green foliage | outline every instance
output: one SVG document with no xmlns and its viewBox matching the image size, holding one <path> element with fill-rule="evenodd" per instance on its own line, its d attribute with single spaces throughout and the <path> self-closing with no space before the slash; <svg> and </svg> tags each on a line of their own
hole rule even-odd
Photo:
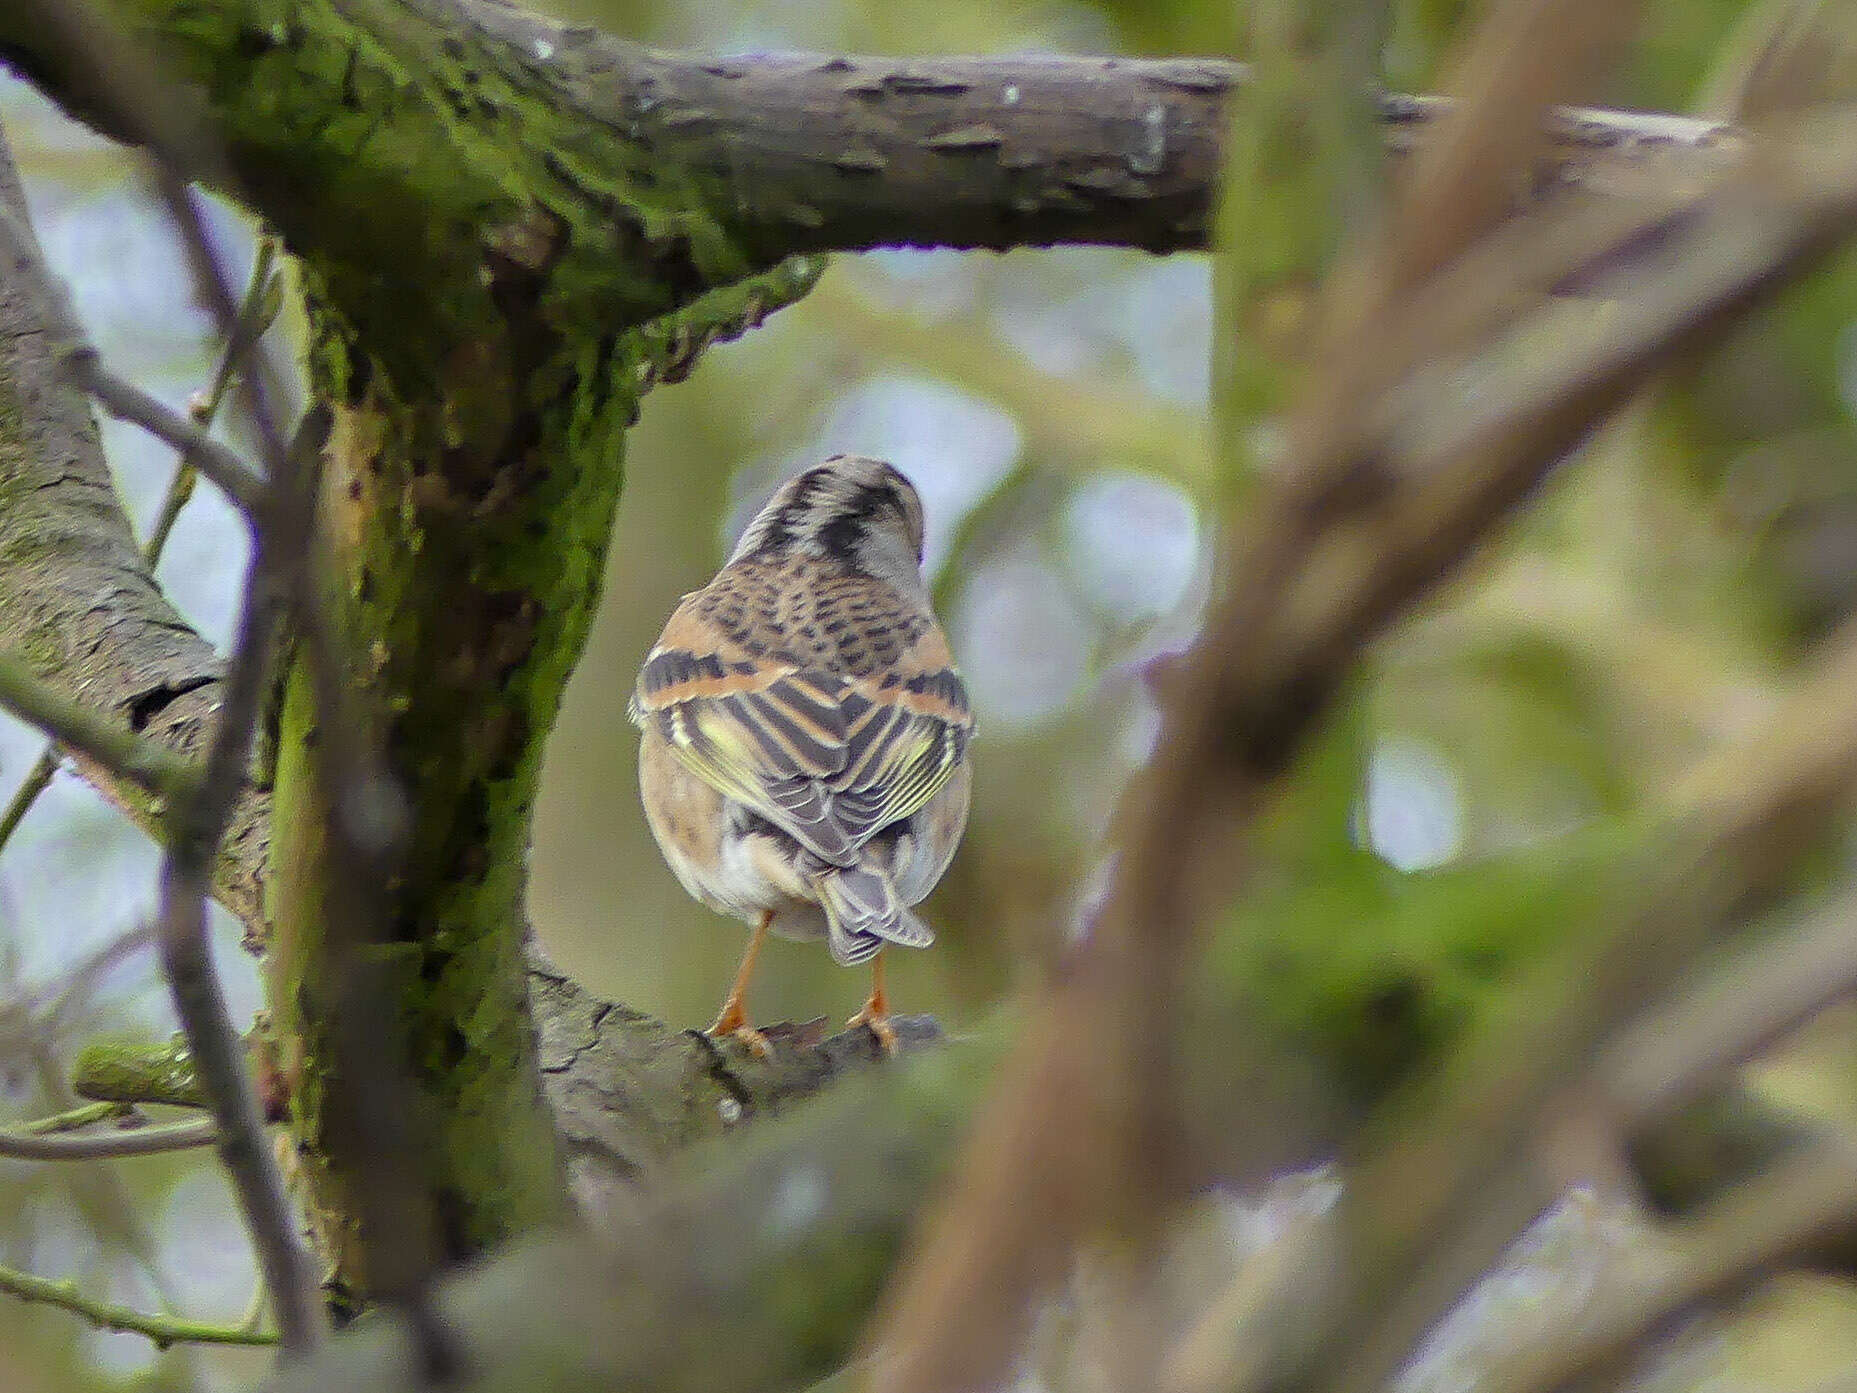
<svg viewBox="0 0 1857 1393">
<path fill-rule="evenodd" d="M 1268 882 L 1220 924 L 1207 958 L 1207 974 L 1234 1000 L 1252 1004 L 1280 1037 L 1318 1062 L 1339 1098 L 1365 1109 L 1438 1062 L 1529 968 L 1540 965 L 1573 924 L 1585 923 L 1606 903 L 1610 874 L 1634 843 L 1622 826 L 1601 823 L 1547 843 L 1429 871 L 1398 872 L 1369 852 L 1332 850 L 1318 876 L 1294 876 Z"/>
</svg>

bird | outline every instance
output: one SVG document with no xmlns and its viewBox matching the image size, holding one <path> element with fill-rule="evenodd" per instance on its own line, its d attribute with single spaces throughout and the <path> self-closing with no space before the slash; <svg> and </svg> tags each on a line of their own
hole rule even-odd
<svg viewBox="0 0 1857 1393">
<path fill-rule="evenodd" d="M 968 755 L 975 724 L 969 698 L 922 573 L 924 512 L 916 488 L 892 464 L 859 455 L 834 455 L 782 485 L 750 522 L 711 583 L 683 597 L 641 666 L 628 711 L 640 731 L 639 788 L 648 825 L 668 865 L 689 894 L 708 908 L 750 924 L 750 939 L 722 1007 L 704 1036 L 736 1039 L 764 1057 L 772 1048 L 747 1015 L 745 994 L 766 935 L 825 942 L 837 964 L 871 964 L 870 994 L 847 1027 L 868 1026 L 886 1055 L 897 1051 L 882 963 L 886 946 L 928 947 L 935 934 L 913 909 L 942 879 L 966 827 L 972 778 Z"/>
</svg>

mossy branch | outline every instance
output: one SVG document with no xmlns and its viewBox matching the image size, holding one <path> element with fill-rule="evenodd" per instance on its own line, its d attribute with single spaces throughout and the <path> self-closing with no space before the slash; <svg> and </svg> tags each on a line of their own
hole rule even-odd
<svg viewBox="0 0 1857 1393">
<path fill-rule="evenodd" d="M 1084 242 L 1169 251 L 1205 248 L 1230 99 L 1250 78 L 1244 66 L 1220 61 L 1031 56 L 897 60 L 844 54 L 671 55 L 489 0 L 383 0 L 361 7 L 320 0 L 292 5 L 286 24 L 261 0 L 201 7 L 174 0 L 113 0 L 100 7 L 134 42 L 165 53 L 176 75 L 199 90 L 244 194 L 285 230 L 295 248 L 349 267 L 337 298 L 358 311 L 370 286 L 383 316 L 425 297 L 423 324 L 450 323 L 467 302 L 429 293 L 494 245 L 519 263 L 556 254 L 554 311 L 565 318 L 634 324 L 794 254 L 898 244 L 997 248 Z M 1566 176 L 1616 184 L 1620 168 L 1694 172 L 1736 141 L 1731 126 L 1665 115 L 1566 109 L 1551 119 L 1552 158 Z M 112 125 L 112 114 L 73 83 L 42 31 L 0 17 L 0 50 L 93 120 Z M 1392 96 L 1380 104 L 1389 142 L 1403 148 L 1448 107 L 1439 98 Z M 382 267 L 424 267 L 403 289 Z"/>
</svg>

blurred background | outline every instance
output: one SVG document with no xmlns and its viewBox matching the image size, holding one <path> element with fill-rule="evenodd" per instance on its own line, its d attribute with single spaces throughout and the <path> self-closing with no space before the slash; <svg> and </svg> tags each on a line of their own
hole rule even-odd
<svg viewBox="0 0 1857 1393">
<path fill-rule="evenodd" d="M 1087 893 L 1116 797 L 1157 736 L 1148 670 L 1192 639 L 1221 528 L 1208 420 L 1209 259 L 1078 249 L 996 255 L 890 252 L 837 259 L 816 294 L 648 398 L 630 444 L 602 611 L 549 750 L 533 848 L 532 918 L 548 952 L 591 990 L 686 1026 L 708 1021 L 732 972 L 744 932 L 687 899 L 652 846 L 636 801 L 635 736 L 623 713 L 637 665 L 680 595 L 707 582 L 745 519 L 785 476 L 836 451 L 884 456 L 917 482 L 929 513 L 928 567 L 979 717 L 974 813 L 961 854 L 925 912 L 942 937 L 930 953 L 891 955 L 894 1003 L 962 1027 L 1007 993 L 1036 983 Z M 1507 856 L 1655 800 L 1709 743 L 1761 719 L 1804 645 L 1849 609 L 1857 566 L 1857 267 L 1845 260 L 1816 276 L 1590 446 L 1497 546 L 1384 646 L 1363 713 L 1362 757 L 1329 772 L 1350 814 L 1337 836 L 1405 876 Z M 636 4 L 559 0 L 539 7 L 652 43 L 732 51 L 1231 53 L 1234 11 L 1190 1 L 698 0 Z M 200 1317 L 236 1320 L 252 1292 L 251 1264 L 216 1169 L 201 1155 L 75 1167 L 0 1162 L 0 1261 L 152 1309 L 169 1301 Z M 207 381 L 215 351 L 164 229 L 121 156 L 3 78 L 0 109 L 26 178 L 40 237 L 112 365 L 178 406 Z M 0 856 L 0 1005 L 51 988 L 80 957 L 134 925 L 152 902 L 154 848 L 71 776 L 62 774 Z M 0 1298 L 0 1387 L 232 1387 L 264 1367 L 261 1353 L 170 1351 Z M 1660 0 L 1629 60 L 1593 103 L 1695 112 L 1732 85 L 1753 14 L 1740 0 Z M 55 1040 L 0 1038 L 0 1106 L 11 1119 L 51 1112 L 68 1050 L 99 1032 L 161 1033 L 174 1028 L 150 961 L 141 955 L 112 968 Z M 159 576 L 203 633 L 224 641 L 244 560 L 242 532 L 209 488 L 183 514 Z M 760 1020 L 845 1016 L 863 1001 L 864 975 L 835 968 L 818 945 L 773 943 L 749 1002 Z M 1765 1086 L 1815 1108 L 1853 1109 L 1857 1036 L 1842 1018 L 1766 1069 Z M 1388 86 L 1422 91 L 1475 8 L 1447 0 L 1401 0 L 1384 61 Z M 112 467 L 138 525 L 153 516 L 172 462 L 149 438 L 106 423 Z M 0 716 L 0 797 L 8 796 L 40 750 L 37 738 Z M 221 960 L 239 1015 L 257 1006 L 255 978 L 222 920 Z M 1814 1288 L 1805 1306 L 1857 1328 L 1857 1303 Z M 249 257 L 250 229 L 222 209 L 222 234 Z"/>
</svg>

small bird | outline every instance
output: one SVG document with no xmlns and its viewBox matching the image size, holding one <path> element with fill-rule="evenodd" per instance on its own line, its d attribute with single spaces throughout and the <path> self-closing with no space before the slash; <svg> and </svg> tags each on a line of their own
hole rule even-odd
<svg viewBox="0 0 1857 1393">
<path fill-rule="evenodd" d="M 893 465 L 866 457 L 837 455 L 786 482 L 751 522 L 711 584 L 683 597 L 642 666 L 628 712 L 641 733 L 640 794 L 652 833 L 677 879 L 699 902 L 754 926 L 736 977 L 708 1036 L 734 1036 L 764 1056 L 768 1041 L 750 1026 L 743 998 L 766 933 L 797 939 L 824 938 L 838 964 L 872 963 L 870 999 L 847 1025 L 867 1025 L 888 1053 L 896 1049 L 880 955 L 887 944 L 925 948 L 934 934 L 913 910 L 945 873 L 965 827 L 972 784 L 967 752 L 974 725 L 968 698 L 921 573 L 924 516 L 917 491 Z"/>
</svg>

